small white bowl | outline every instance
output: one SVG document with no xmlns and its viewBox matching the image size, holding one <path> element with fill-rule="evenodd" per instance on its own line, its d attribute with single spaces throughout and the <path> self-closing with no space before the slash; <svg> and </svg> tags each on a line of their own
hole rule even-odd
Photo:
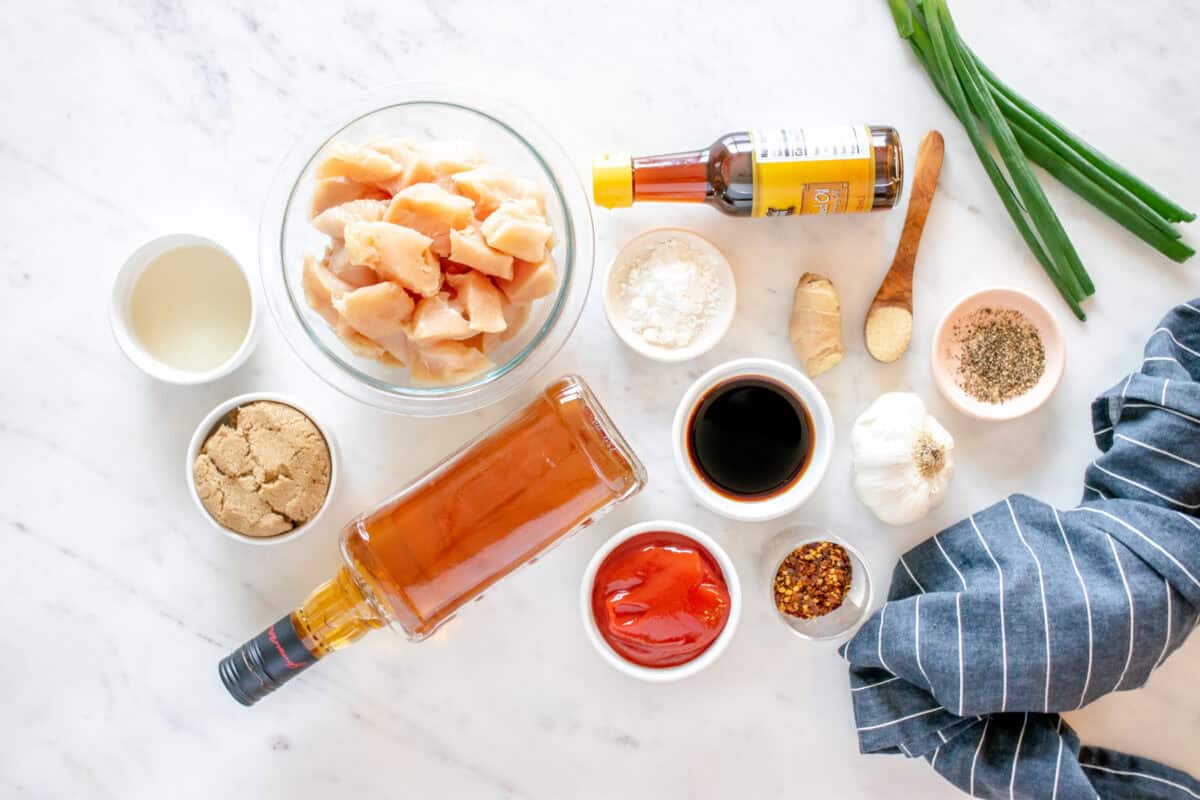
<svg viewBox="0 0 1200 800">
<path fill-rule="evenodd" d="M 203 384 L 226 376 L 246 361 L 256 344 L 259 331 L 259 303 L 249 275 L 244 265 L 227 249 L 215 241 L 193 234 L 175 233 L 158 237 L 142 245 L 129 256 L 114 278 L 110 303 L 110 324 L 115 338 L 122 351 L 133 364 L 150 376 L 168 383 L 187 385 Z M 237 265 L 244 278 L 251 308 L 250 321 L 240 347 L 224 362 L 209 370 L 193 371 L 180 369 L 164 363 L 152 355 L 139 340 L 133 330 L 131 315 L 131 299 L 138 279 L 154 260 L 167 252 L 188 246 L 202 246 L 220 251 Z"/>
<path fill-rule="evenodd" d="M 604 308 L 609 324 L 621 340 L 633 350 L 651 359 L 663 362 L 680 362 L 694 358 L 712 349 L 723 337 L 731 325 L 736 307 L 736 284 L 733 271 L 727 258 L 718 247 L 707 239 L 687 229 L 665 227 L 649 230 L 632 239 L 621 248 L 607 270 L 604 280 Z M 628 270 L 633 259 L 661 243 L 673 239 L 681 240 L 708 255 L 716 275 L 722 302 L 715 316 L 690 345 L 679 348 L 664 347 L 647 342 L 633 331 L 623 311 L 624 302 L 620 296 L 620 282 Z"/>
<path fill-rule="evenodd" d="M 949 403 L 960 411 L 978 419 L 997 421 L 1011 420 L 1032 412 L 1046 402 L 1059 385 L 1064 372 L 1066 355 L 1062 332 L 1054 317 L 1044 305 L 1027 293 L 1012 288 L 990 288 L 966 295 L 951 306 L 940 322 L 934 334 L 931 353 L 931 366 L 936 385 Z M 958 386 L 954 376 L 957 363 L 957 348 L 953 334 L 954 324 L 968 314 L 985 307 L 1012 309 L 1021 313 L 1036 327 L 1045 352 L 1045 368 L 1041 379 L 1027 392 L 1006 402 L 995 404 L 983 402 L 968 395 Z"/>
<path fill-rule="evenodd" d="M 615 534 L 597 550 L 584 572 L 581 584 L 580 599 L 584 627 L 590 641 L 606 662 L 622 673 L 649 682 L 661 683 L 679 680 L 697 674 L 717 660 L 735 634 L 742 607 L 741 587 L 736 570 L 728 554 L 716 541 L 693 526 L 669 520 L 654 520 L 629 526 Z M 618 654 L 601 635 L 592 611 L 592 597 L 596 573 L 606 558 L 621 544 L 638 535 L 659 531 L 678 534 L 693 540 L 709 553 L 721 569 L 730 598 L 729 616 L 722 631 L 706 650 L 690 661 L 673 667 L 654 668 L 634 664 Z"/>
<path fill-rule="evenodd" d="M 225 401 L 212 410 L 198 425 L 188 446 L 185 473 L 190 495 L 203 517 L 215 528 L 233 540 L 254 545 L 276 545 L 297 539 L 316 527 L 325 513 L 335 492 L 340 474 L 340 459 L 337 444 L 329 429 L 322 425 L 308 409 L 290 397 L 278 394 L 258 392 L 239 395 Z M 194 463 L 205 441 L 231 411 L 237 408 L 258 401 L 269 401 L 292 407 L 312 421 L 326 442 L 330 456 L 330 479 L 325 498 L 317 512 L 311 519 L 287 532 L 271 537 L 256 537 L 245 535 L 221 525 L 209 512 L 202 502 L 195 487 Z"/>
<path fill-rule="evenodd" d="M 759 358 L 744 358 L 726 362 L 705 373 L 690 386 L 677 406 L 672 428 L 672 447 L 676 468 L 688 488 L 701 503 L 711 510 L 728 518 L 741 521 L 768 521 L 792 512 L 806 501 L 819 486 L 828 468 L 834 450 L 835 430 L 832 415 L 823 395 L 813 382 L 798 370 L 778 361 Z M 719 492 L 709 485 L 692 462 L 688 452 L 689 423 L 696 408 L 711 388 L 728 380 L 740 377 L 759 377 L 774 381 L 792 392 L 808 410 L 812 425 L 813 452 L 800 478 L 790 487 L 778 494 L 760 499 L 735 499 Z"/>
</svg>

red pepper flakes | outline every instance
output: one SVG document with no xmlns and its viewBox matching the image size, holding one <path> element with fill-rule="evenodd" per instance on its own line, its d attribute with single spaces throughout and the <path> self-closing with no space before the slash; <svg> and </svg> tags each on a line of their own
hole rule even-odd
<svg viewBox="0 0 1200 800">
<path fill-rule="evenodd" d="M 792 551 L 781 563 L 774 580 L 774 599 L 779 612 L 803 619 L 812 619 L 826 615 L 840 607 L 849 591 L 852 578 L 852 565 L 848 554 L 842 546 L 832 542 L 822 541 L 806 544 Z"/>
</svg>

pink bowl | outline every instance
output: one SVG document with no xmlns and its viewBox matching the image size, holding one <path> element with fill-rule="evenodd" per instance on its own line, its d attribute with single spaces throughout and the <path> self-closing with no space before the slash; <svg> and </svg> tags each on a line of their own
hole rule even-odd
<svg viewBox="0 0 1200 800">
<path fill-rule="evenodd" d="M 933 376 L 939 389 L 948 402 L 961 412 L 980 419 L 998 421 L 1014 419 L 1029 413 L 1041 406 L 1053 393 L 1061 381 L 1065 366 L 1065 347 L 1061 330 L 1054 318 L 1044 305 L 1027 293 L 1010 288 L 990 288 L 967 295 L 954 304 L 943 317 L 934 334 L 931 357 Z M 997 404 L 983 402 L 969 396 L 957 385 L 954 374 L 958 365 L 959 347 L 954 340 L 953 331 L 956 321 L 983 307 L 1013 309 L 1023 314 L 1036 327 L 1045 351 L 1045 370 L 1039 382 L 1027 392 L 1013 399 Z"/>
</svg>

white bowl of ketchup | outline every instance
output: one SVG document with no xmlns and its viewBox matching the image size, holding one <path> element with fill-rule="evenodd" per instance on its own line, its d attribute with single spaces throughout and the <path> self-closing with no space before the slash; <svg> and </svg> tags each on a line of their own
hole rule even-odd
<svg viewBox="0 0 1200 800">
<path fill-rule="evenodd" d="M 601 656 L 621 673 L 650 682 L 668 682 L 694 675 L 717 660 L 735 634 L 742 607 L 740 582 L 730 557 L 718 543 L 695 527 L 675 521 L 655 520 L 629 526 L 613 536 L 597 550 L 585 570 L 581 585 L 581 611 L 587 636 Z"/>
</svg>

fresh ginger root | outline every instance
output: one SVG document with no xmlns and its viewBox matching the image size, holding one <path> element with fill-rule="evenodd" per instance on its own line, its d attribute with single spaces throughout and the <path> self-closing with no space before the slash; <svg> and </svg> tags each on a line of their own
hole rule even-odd
<svg viewBox="0 0 1200 800">
<path fill-rule="evenodd" d="M 789 326 L 789 334 L 795 352 L 809 377 L 815 377 L 841 362 L 844 354 L 841 326 L 841 312 L 837 292 L 829 277 L 807 271 L 800 278 L 794 293 L 793 308 Z"/>
</svg>

